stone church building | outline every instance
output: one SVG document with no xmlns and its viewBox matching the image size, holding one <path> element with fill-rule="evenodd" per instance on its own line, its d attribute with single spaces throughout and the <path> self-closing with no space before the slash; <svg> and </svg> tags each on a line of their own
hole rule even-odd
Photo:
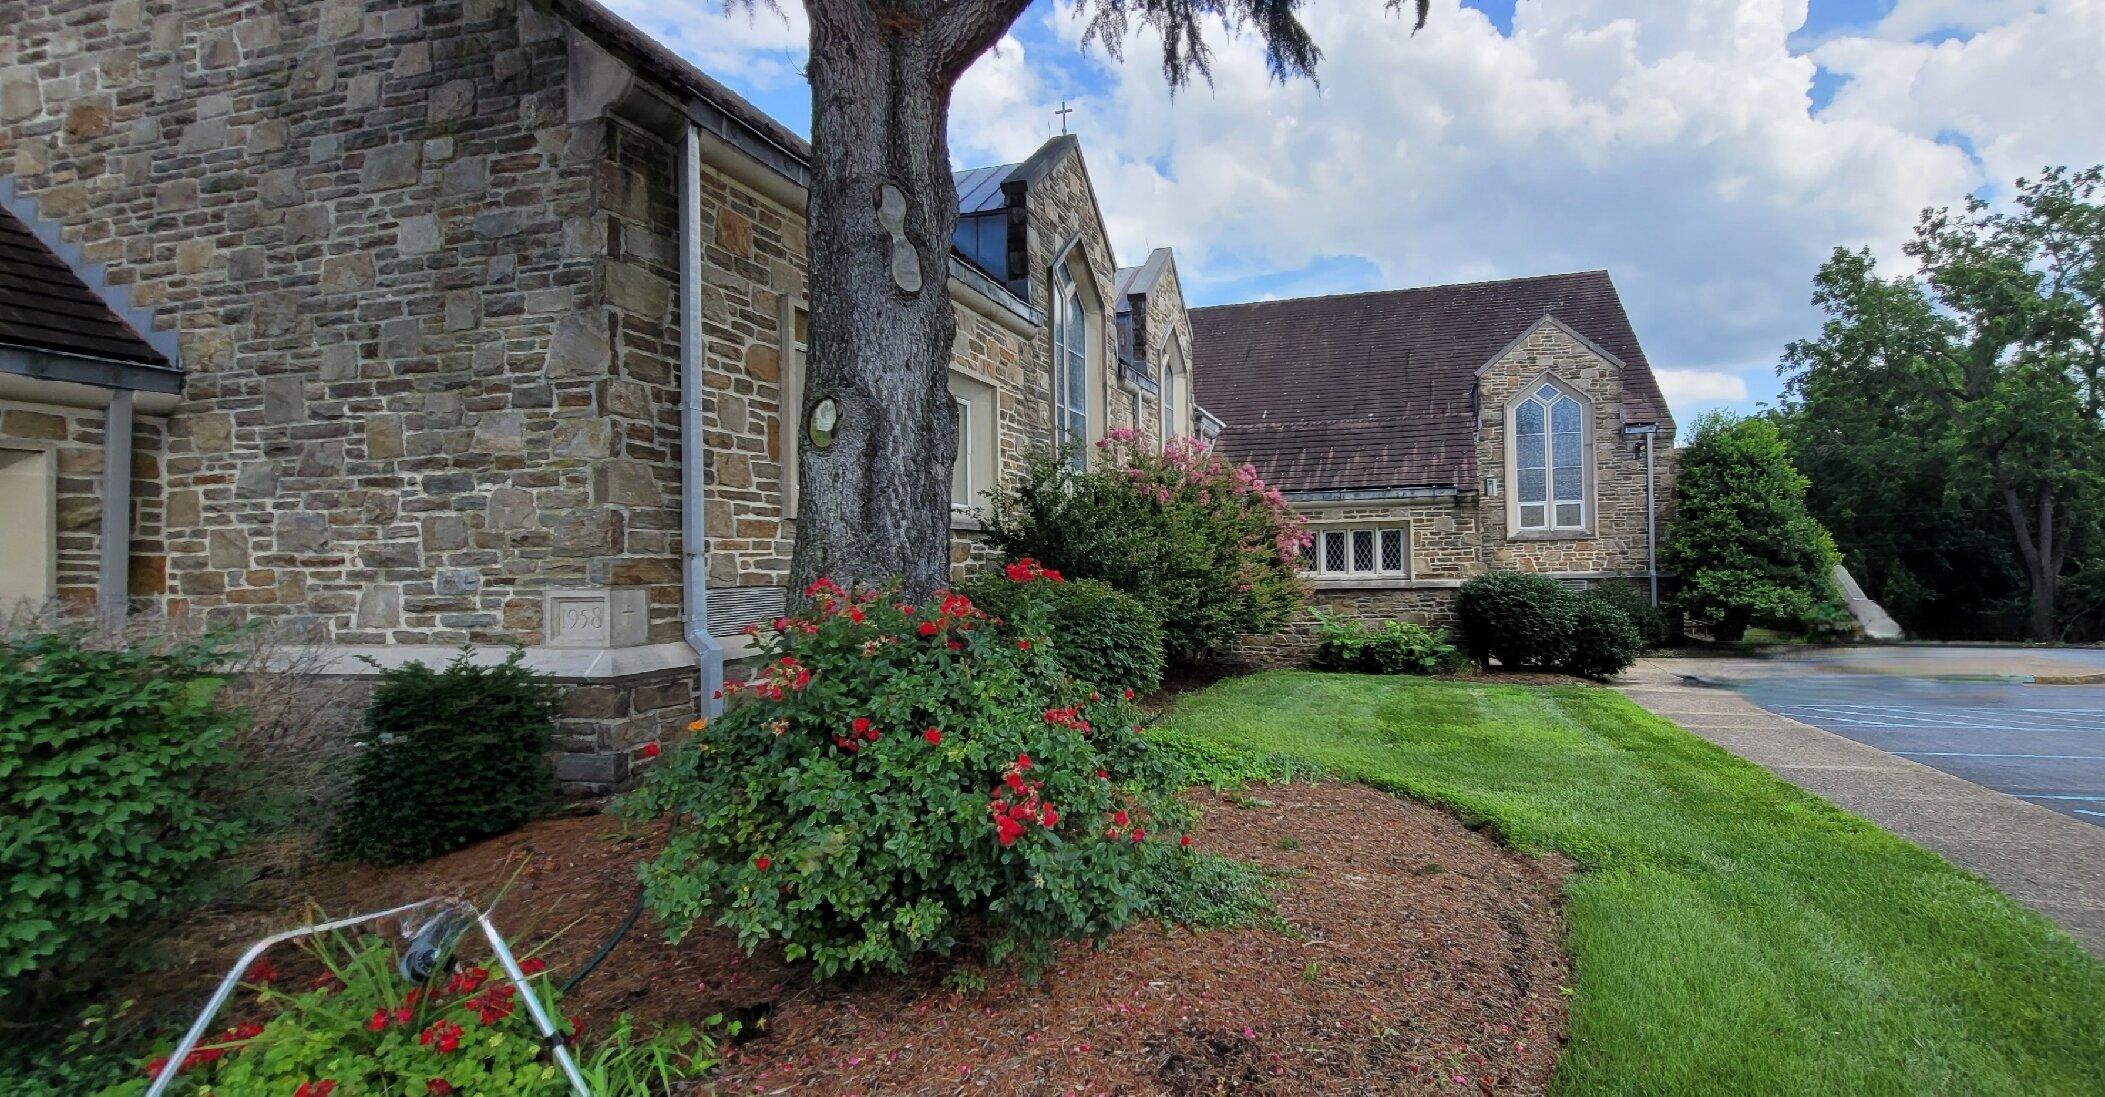
<svg viewBox="0 0 2105 1097">
<path fill-rule="evenodd" d="M 494 658 L 512 644 L 570 688 L 559 777 L 575 792 L 624 785 L 641 746 L 686 723 L 724 664 L 748 652 L 742 629 L 780 611 L 794 534 L 805 300 L 807 143 L 591 0 L 18 0 L 0 50 L 0 532 L 0 598 L 104 615 L 120 607 L 219 624 L 266 618 L 352 675 L 377 662 L 442 661 L 465 643 Z M 1309 572 L 1320 595 L 1370 614 L 1440 617 L 1458 579 L 1492 567 L 1524 567 L 1574 578 L 1645 575 L 1642 462 L 1630 440 L 1674 428 L 1605 275 L 1186 311 L 1174 256 L 1164 248 L 1120 269 L 1077 140 L 1061 136 L 1021 162 L 958 172 L 959 219 L 946 288 L 959 322 L 950 370 L 962 440 L 952 485 L 957 566 L 975 559 L 975 507 L 1034 452 L 1130 427 L 1148 444 L 1203 433 L 1292 493 L 1323 530 Z M 1668 449 L 1653 467 L 1664 500 Z"/>
</svg>

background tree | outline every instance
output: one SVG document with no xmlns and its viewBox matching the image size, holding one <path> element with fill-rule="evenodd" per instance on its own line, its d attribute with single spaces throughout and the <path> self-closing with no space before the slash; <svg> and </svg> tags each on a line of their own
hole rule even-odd
<svg viewBox="0 0 2105 1097">
<path fill-rule="evenodd" d="M 1830 536 L 1804 509 L 1805 479 L 1792 467 L 1783 439 L 1773 423 L 1762 417 L 1735 419 L 1716 412 L 1701 418 L 1681 458 L 1676 480 L 1677 508 L 1661 552 L 1664 567 L 1682 578 L 1678 604 L 1693 620 L 1708 623 L 1716 640 L 1736 642 L 1751 624 L 1800 632 L 1819 624 L 1838 598 L 1830 572 L 1839 559 Z"/>
<path fill-rule="evenodd" d="M 946 289 L 956 203 L 946 134 L 956 80 L 1024 13 L 1029 0 L 804 0 L 811 24 L 807 73 L 812 87 L 812 177 L 808 210 L 811 322 L 807 381 L 799 430 L 823 402 L 832 409 L 831 444 L 800 446 L 800 508 L 792 590 L 828 574 L 845 583 L 902 577 L 909 591 L 924 593 L 946 583 L 948 568 L 948 478 L 958 445 L 946 372 L 956 324 Z M 1270 72 L 1277 79 L 1312 76 L 1321 54 L 1297 17 L 1303 0 L 1074 0 L 1090 20 L 1087 38 L 1116 56 L 1133 21 L 1161 35 L 1164 74 L 1173 88 L 1211 74 L 1203 24 L 1254 29 L 1263 41 Z M 1421 27 L 1430 0 L 1412 0 Z"/>
<path fill-rule="evenodd" d="M 1814 302 L 1830 314 L 1819 337 L 1787 348 L 1787 426 L 1816 478 L 1813 499 L 1823 517 L 1836 519 L 1875 593 L 1904 604 L 1997 589 L 2001 576 L 2019 575 L 2028 636 L 2041 641 L 2059 636 L 2058 598 L 2064 578 L 2081 574 L 2086 592 L 2098 584 L 2087 572 L 2101 548 L 2098 507 L 2105 499 L 2105 205 L 2100 204 L 2101 171 L 2054 168 L 2035 180 L 2019 180 L 2011 211 L 1997 213 L 1975 197 L 1960 211 L 1926 210 L 1906 251 L 1921 264 L 1922 277 L 1880 278 L 1868 253 L 1837 250 L 1816 277 Z"/>
</svg>

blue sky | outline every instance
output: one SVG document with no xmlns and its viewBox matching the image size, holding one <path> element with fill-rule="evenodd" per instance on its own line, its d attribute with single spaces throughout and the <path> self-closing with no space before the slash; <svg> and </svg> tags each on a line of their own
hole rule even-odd
<svg viewBox="0 0 2105 1097">
<path fill-rule="evenodd" d="M 1326 55 L 1319 86 L 1268 83 L 1251 36 L 1215 35 L 1216 81 L 1170 97 L 1160 80 L 1157 43 L 1143 30 L 1127 41 L 1123 63 L 1082 44 L 1072 6 L 1040 0 L 959 85 L 951 135 L 958 166 L 1018 159 L 1059 128 L 1053 110 L 1068 102 L 1122 261 L 1171 245 L 1194 304 L 1342 292 L 1594 268 L 1610 270 L 1681 421 L 1713 406 L 1749 411 L 1776 396 L 1775 366 L 1785 342 L 1815 334 L 1820 319 L 1807 302 L 1813 272 L 1834 246 L 1868 247 L 1893 269 L 1906 262 L 1899 247 L 1922 207 L 2006 193 L 2008 180 L 2048 164 L 2105 161 L 2105 0 L 1456 0 L 1435 0 L 1428 30 L 1416 35 L 1376 0 L 1321 0 L 1303 15 Z M 802 9 L 724 13 L 717 0 L 611 0 L 612 6 L 798 132 L 809 132 Z"/>
</svg>

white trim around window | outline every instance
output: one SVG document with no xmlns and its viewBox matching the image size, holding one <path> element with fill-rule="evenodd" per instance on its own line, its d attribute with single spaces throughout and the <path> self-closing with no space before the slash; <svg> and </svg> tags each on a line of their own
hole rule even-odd
<svg viewBox="0 0 2105 1097">
<path fill-rule="evenodd" d="M 993 386 L 954 368 L 948 376 L 958 424 L 958 452 L 951 479 L 951 508 L 955 515 L 967 515 L 984 504 L 984 494 L 993 488 L 998 470 L 997 394 Z"/>
<path fill-rule="evenodd" d="M 1312 543 L 1303 553 L 1303 572 L 1306 577 L 1319 580 L 1408 579 L 1412 572 L 1412 540 L 1409 522 L 1311 524 Z"/>
</svg>

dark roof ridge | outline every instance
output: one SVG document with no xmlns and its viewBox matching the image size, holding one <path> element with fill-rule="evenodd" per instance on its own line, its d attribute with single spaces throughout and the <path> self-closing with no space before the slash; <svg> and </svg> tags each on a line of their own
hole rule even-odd
<svg viewBox="0 0 2105 1097">
<path fill-rule="evenodd" d="M 1426 291 L 1460 289 L 1585 276 L 1597 274 L 1612 280 L 1610 272 L 1604 268 L 1591 268 L 1572 271 L 1391 288 L 1226 303 L 1191 307 L 1192 312 L 1277 305 L 1412 293 Z"/>
</svg>

